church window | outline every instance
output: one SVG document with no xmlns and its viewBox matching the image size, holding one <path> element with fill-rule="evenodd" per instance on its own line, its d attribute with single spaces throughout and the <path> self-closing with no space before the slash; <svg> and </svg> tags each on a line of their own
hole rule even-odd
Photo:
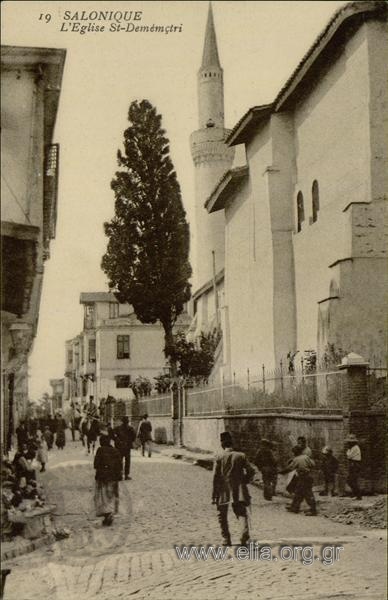
<svg viewBox="0 0 388 600">
<path fill-rule="evenodd" d="M 302 229 L 302 224 L 305 218 L 304 211 L 304 202 L 303 195 L 301 191 L 299 191 L 297 197 L 297 232 L 300 232 Z"/>
<path fill-rule="evenodd" d="M 319 204 L 319 188 L 318 183 L 315 179 L 312 186 L 312 221 L 313 223 L 317 221 L 318 220 Z"/>
</svg>

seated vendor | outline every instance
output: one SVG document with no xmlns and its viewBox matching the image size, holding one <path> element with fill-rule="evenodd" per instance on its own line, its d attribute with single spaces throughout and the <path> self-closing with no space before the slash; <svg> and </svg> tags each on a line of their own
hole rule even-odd
<svg viewBox="0 0 388 600">
<path fill-rule="evenodd" d="M 22 478 L 25 478 L 26 483 L 36 479 L 35 471 L 31 464 L 30 460 L 28 459 L 29 451 L 27 445 L 23 444 L 22 448 L 17 451 L 14 458 L 13 463 L 17 480 L 20 486 Z"/>
</svg>

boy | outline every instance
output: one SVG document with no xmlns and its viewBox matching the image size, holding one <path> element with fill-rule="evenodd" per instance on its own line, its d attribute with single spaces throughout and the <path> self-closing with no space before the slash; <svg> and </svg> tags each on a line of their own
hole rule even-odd
<svg viewBox="0 0 388 600">
<path fill-rule="evenodd" d="M 332 450 L 329 446 L 325 446 L 322 450 L 322 458 L 321 469 L 324 479 L 325 484 L 324 490 L 320 491 L 320 496 L 327 496 L 330 491 L 331 496 L 336 496 L 335 489 L 335 482 L 336 474 L 338 470 L 338 461 L 333 454 Z"/>
</svg>

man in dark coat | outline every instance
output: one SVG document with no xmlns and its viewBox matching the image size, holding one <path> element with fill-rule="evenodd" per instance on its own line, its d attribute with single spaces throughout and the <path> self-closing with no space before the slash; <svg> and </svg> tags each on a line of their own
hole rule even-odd
<svg viewBox="0 0 388 600">
<path fill-rule="evenodd" d="M 245 454 L 233 450 L 233 443 L 231 435 L 228 431 L 220 434 L 221 445 L 224 451 L 217 456 L 214 465 L 212 502 L 217 506 L 219 522 L 224 545 L 231 546 L 231 540 L 228 522 L 228 507 L 231 502 L 232 508 L 241 525 L 241 530 L 240 541 L 241 545 L 247 544 L 250 536 L 249 527 L 249 517 L 248 512 L 250 504 L 250 496 L 247 485 L 253 478 L 255 471 L 248 461 Z"/>
<path fill-rule="evenodd" d="M 113 521 L 113 515 L 118 512 L 119 494 L 118 482 L 121 478 L 121 456 L 117 449 L 113 448 L 110 444 L 109 436 L 105 435 L 100 435 L 100 446 L 97 451 L 94 461 L 94 467 L 96 471 L 95 478 L 96 482 L 94 499 L 95 503 L 96 515 L 104 517 L 102 524 L 108 526 L 112 525 Z"/>
<path fill-rule="evenodd" d="M 277 463 L 272 448 L 271 442 L 263 437 L 260 443 L 260 447 L 256 455 L 254 463 L 261 472 L 264 486 L 264 499 L 271 501 L 276 489 L 277 477 Z"/>
<path fill-rule="evenodd" d="M 21 449 L 23 445 L 28 443 L 29 436 L 28 434 L 28 430 L 25 421 L 21 420 L 19 425 L 16 429 L 17 445 L 18 449 Z"/>
<path fill-rule="evenodd" d="M 120 452 L 122 463 L 124 462 L 124 474 L 125 480 L 131 479 L 130 474 L 131 450 L 133 447 L 133 443 L 136 437 L 136 433 L 133 427 L 129 424 L 129 420 L 128 416 L 122 416 L 122 424 L 113 430 L 113 437 L 116 449 Z"/>
<path fill-rule="evenodd" d="M 148 457 L 151 457 L 152 451 L 152 444 L 151 446 L 152 438 L 152 425 L 148 418 L 148 414 L 145 414 L 142 418 L 142 420 L 139 425 L 137 434 L 139 438 L 141 444 L 142 452 L 142 456 L 145 456 L 145 450 L 147 445 L 148 453 Z"/>
</svg>

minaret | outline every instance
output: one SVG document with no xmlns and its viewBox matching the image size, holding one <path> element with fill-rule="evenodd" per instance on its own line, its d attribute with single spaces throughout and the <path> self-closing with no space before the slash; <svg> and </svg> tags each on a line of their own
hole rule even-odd
<svg viewBox="0 0 388 600">
<path fill-rule="evenodd" d="M 225 140 L 229 132 L 224 127 L 224 111 L 223 70 L 220 65 L 211 2 L 208 13 L 202 61 L 198 74 L 198 101 L 199 129 L 192 133 L 190 140 L 191 146 L 191 151 L 195 168 L 195 254 L 193 262 L 193 293 L 213 278 L 213 250 L 215 258 L 215 268 L 217 273 L 224 267 L 225 257 L 225 241 L 224 237 L 225 223 L 224 214 L 221 210 L 210 215 L 204 207 L 205 202 L 223 175 L 231 166 L 234 155 L 234 148 L 226 147 Z"/>
</svg>

